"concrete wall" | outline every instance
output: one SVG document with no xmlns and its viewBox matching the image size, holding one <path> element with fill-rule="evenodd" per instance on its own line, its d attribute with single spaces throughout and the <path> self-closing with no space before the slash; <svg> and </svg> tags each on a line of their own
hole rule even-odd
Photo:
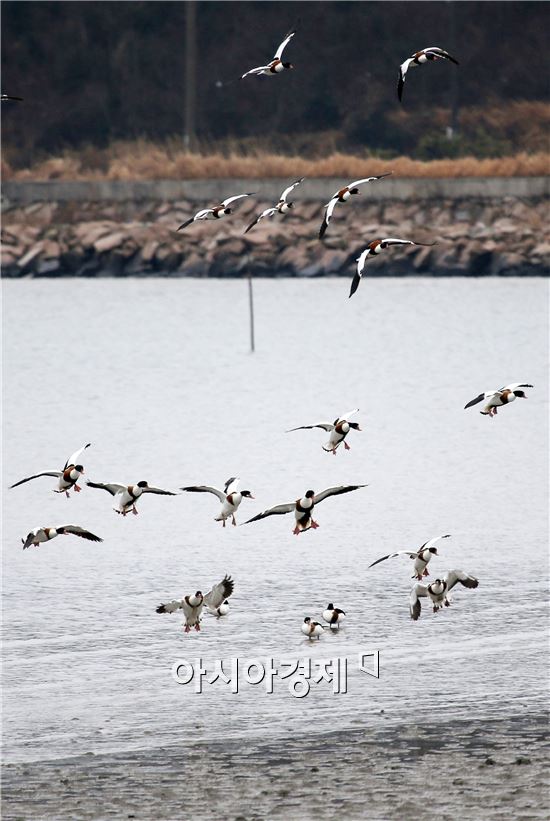
<svg viewBox="0 0 550 821">
<path fill-rule="evenodd" d="M 288 179 L 196 179 L 190 180 L 128 181 L 61 181 L 29 182 L 5 181 L 2 187 L 2 209 L 40 202 L 76 202 L 169 201 L 188 200 L 194 202 L 208 204 L 237 193 L 257 192 L 263 201 L 277 201 L 281 192 L 288 184 Z M 364 194 L 373 202 L 396 200 L 409 201 L 432 199 L 461 199 L 473 197 L 491 200 L 498 200 L 509 197 L 530 199 L 548 197 L 550 190 L 549 177 L 500 177 L 486 178 L 470 177 L 466 178 L 388 178 L 364 188 Z M 337 178 L 311 178 L 294 191 L 294 199 L 305 201 L 327 201 L 333 193 L 347 181 Z"/>
</svg>

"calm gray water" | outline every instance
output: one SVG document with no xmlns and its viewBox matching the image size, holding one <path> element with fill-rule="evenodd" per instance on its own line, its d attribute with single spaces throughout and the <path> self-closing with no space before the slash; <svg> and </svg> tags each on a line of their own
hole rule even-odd
<svg viewBox="0 0 550 821">
<path fill-rule="evenodd" d="M 410 279 L 366 280 L 352 301 L 345 280 L 261 280 L 255 283 L 257 352 L 249 354 L 246 282 L 151 279 L 4 282 L 4 487 L 32 473 L 58 467 L 81 443 L 92 442 L 85 463 L 88 479 L 129 483 L 142 479 L 172 489 L 192 483 L 219 484 L 236 474 L 257 498 L 241 505 L 240 521 L 274 504 L 292 500 L 305 491 L 343 483 L 368 483 L 368 488 L 323 503 L 316 511 L 320 529 L 294 537 L 292 515 L 225 530 L 213 520 L 219 503 L 211 496 L 144 497 L 137 517 L 116 517 L 110 495 L 87 488 L 69 500 L 50 491 L 56 481 L 43 478 L 4 493 L 4 756 L 10 762 L 239 736 L 264 738 L 367 726 L 381 721 L 483 719 L 537 710 L 545 687 L 547 540 L 547 284 L 539 279 Z M 216 659 L 254 658 L 294 659 L 349 658 L 348 694 L 333 695 L 330 683 L 321 682 L 302 700 L 289 695 L 288 681 L 274 680 L 274 694 L 244 683 L 238 696 L 218 680 L 199 695 L 171 680 L 173 661 L 200 658 L 210 674 Z M 437 533 L 452 533 L 431 565 L 432 577 L 456 566 L 480 578 L 478 590 L 457 589 L 451 609 L 434 616 L 426 606 L 418 624 L 408 618 L 409 560 L 399 558 L 366 572 L 371 561 L 394 549 L 414 549 Z M 183 635 L 180 615 L 158 616 L 155 605 L 217 582 L 228 572 L 236 581 L 230 616 L 218 622 L 205 616 L 201 634 Z M 287 428 L 332 418 L 356 406 L 363 431 L 350 436 L 351 451 L 325 454 L 323 431 L 284 432 Z M 533 382 L 527 402 L 519 400 L 492 420 L 462 406 L 478 392 L 514 381 Z M 20 540 L 34 525 L 82 524 L 105 539 L 101 545 L 63 536 L 40 548 L 22 551 Z M 299 630 L 305 614 L 318 617 L 329 600 L 348 611 L 344 629 L 310 646 Z M 356 671 L 358 652 L 380 651 L 380 679 Z"/>
</svg>

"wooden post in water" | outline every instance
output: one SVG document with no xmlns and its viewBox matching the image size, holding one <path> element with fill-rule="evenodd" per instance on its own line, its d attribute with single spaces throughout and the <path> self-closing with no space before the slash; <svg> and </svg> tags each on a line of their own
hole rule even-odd
<svg viewBox="0 0 550 821">
<path fill-rule="evenodd" d="M 253 290 L 252 277 L 250 271 L 248 274 L 248 282 L 249 304 L 250 328 L 250 342 L 251 352 L 255 352 L 254 322 L 254 313 L 253 294 Z"/>
</svg>

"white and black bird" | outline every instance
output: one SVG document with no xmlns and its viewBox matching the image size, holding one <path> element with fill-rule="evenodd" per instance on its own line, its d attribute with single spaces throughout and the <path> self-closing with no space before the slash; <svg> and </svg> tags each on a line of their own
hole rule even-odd
<svg viewBox="0 0 550 821">
<path fill-rule="evenodd" d="M 101 542 L 104 540 L 82 527 L 72 525 L 54 527 L 37 527 L 27 534 L 26 539 L 22 539 L 23 549 L 26 549 L 32 546 L 37 546 L 41 543 L 48 541 L 60 535 L 73 535 L 95 542 Z"/>
<path fill-rule="evenodd" d="M 320 639 L 320 637 L 324 632 L 324 628 L 319 622 L 313 621 L 310 617 L 306 617 L 303 622 L 301 626 L 302 633 L 308 637 L 311 641 L 315 638 Z"/>
<path fill-rule="evenodd" d="M 359 195 L 359 186 L 369 182 L 375 181 L 391 175 L 394 172 L 388 172 L 381 175 L 360 179 L 352 182 L 337 191 L 325 206 L 325 214 L 319 232 L 319 239 L 322 239 L 327 229 L 335 207 L 339 203 L 345 203 L 354 195 Z"/>
<path fill-rule="evenodd" d="M 396 238 L 378 239 L 373 241 L 367 246 L 356 260 L 357 264 L 357 269 L 351 284 L 349 296 L 350 298 L 356 291 L 359 286 L 367 260 L 369 257 L 378 255 L 382 251 L 389 247 L 398 246 L 422 246 L 429 247 L 435 245 L 435 242 L 429 243 L 424 243 Z"/>
<path fill-rule="evenodd" d="M 269 516 L 286 514 L 294 511 L 295 515 L 296 523 L 293 533 L 297 535 L 301 532 L 311 529 L 315 529 L 319 527 L 318 523 L 312 519 L 312 515 L 315 505 L 332 496 L 338 495 L 350 492 L 368 486 L 366 485 L 351 485 L 349 486 L 341 486 L 329 488 L 317 494 L 312 490 L 308 490 L 303 497 L 293 502 L 276 506 L 266 510 L 250 519 L 245 524 L 258 521 Z"/>
<path fill-rule="evenodd" d="M 214 521 L 221 521 L 224 528 L 226 525 L 226 520 L 230 517 L 234 526 L 236 523 L 235 514 L 240 505 L 243 498 L 254 499 L 254 497 L 249 490 L 238 491 L 239 478 L 233 477 L 226 481 L 223 491 L 211 486 L 187 486 L 179 489 L 183 491 L 198 493 L 210 493 L 218 497 L 222 505 L 219 515 L 215 517 Z"/>
<path fill-rule="evenodd" d="M 256 192 L 250 192 L 227 198 L 217 205 L 210 208 L 200 210 L 192 217 L 179 226 L 177 231 L 183 229 L 195 221 L 219 219 L 232 213 L 233 209 L 229 206 L 234 202 L 247 197 L 251 196 Z"/>
<path fill-rule="evenodd" d="M 241 76 L 241 80 L 251 75 L 262 76 L 260 75 L 273 76 L 282 72 L 285 70 L 294 68 L 291 62 L 282 62 L 282 55 L 284 50 L 290 41 L 295 36 L 296 31 L 290 31 L 279 46 L 272 59 L 268 64 L 251 69 Z"/>
<path fill-rule="evenodd" d="M 425 585 L 418 582 L 413 586 L 410 596 L 410 614 L 412 619 L 416 621 L 420 617 L 421 611 L 421 604 L 420 599 L 427 596 L 431 599 L 434 613 L 445 606 L 446 607 L 450 606 L 450 601 L 447 595 L 453 588 L 458 583 L 467 588 L 473 589 L 478 587 L 479 583 L 477 579 L 461 570 L 455 569 L 445 573 L 442 579 L 437 579 L 428 585 Z"/>
<path fill-rule="evenodd" d="M 149 493 L 161 495 L 174 496 L 179 494 L 149 485 L 146 481 L 141 481 L 134 485 L 125 485 L 114 483 L 99 483 L 88 481 L 87 485 L 91 487 L 105 490 L 115 498 L 115 504 L 112 509 L 119 514 L 125 516 L 131 511 L 135 515 L 139 514 L 135 504 L 142 494 Z"/>
<path fill-rule="evenodd" d="M 432 62 L 440 60 L 447 60 L 459 66 L 459 62 L 446 51 L 438 47 L 428 47 L 420 51 L 416 52 L 409 58 L 400 65 L 397 90 L 399 100 L 402 101 L 404 85 L 407 73 L 410 68 L 422 65 L 428 62 Z"/>
<path fill-rule="evenodd" d="M 290 209 L 294 208 L 294 203 L 288 201 L 288 197 L 295 187 L 297 187 L 306 178 L 302 177 L 291 184 L 283 191 L 277 204 L 273 207 L 268 208 L 263 211 L 248 225 L 243 233 L 246 233 L 263 219 L 271 217 L 276 214 L 285 214 Z"/>
<path fill-rule="evenodd" d="M 405 555 L 414 560 L 414 573 L 412 577 L 420 580 L 425 576 L 429 575 L 427 568 L 428 563 L 434 555 L 439 555 L 435 543 L 441 539 L 450 538 L 450 534 L 445 534 L 433 538 L 427 542 L 416 552 L 402 551 L 395 552 L 382 557 L 369 565 L 368 569 L 384 561 L 398 556 Z"/>
<path fill-rule="evenodd" d="M 1 93 L 1 102 L 12 101 L 23 101 L 23 98 L 17 96 L 9 95 L 5 93 Z"/>
<path fill-rule="evenodd" d="M 503 406 L 512 402 L 517 398 L 527 399 L 528 398 L 522 388 L 530 388 L 535 387 L 531 384 L 525 383 L 514 383 L 498 390 L 487 391 L 481 394 L 466 404 L 464 409 L 469 408 L 483 401 L 487 401 L 484 407 L 480 412 L 482 415 L 486 415 L 490 417 L 497 415 L 497 407 Z"/>
<path fill-rule="evenodd" d="M 341 608 L 334 607 L 333 603 L 329 603 L 325 611 L 323 611 L 322 618 L 329 624 L 330 628 L 339 628 L 340 625 L 346 617 L 346 612 L 340 609 Z"/>
<path fill-rule="evenodd" d="M 226 598 L 218 607 L 214 608 L 210 606 L 207 608 L 209 613 L 219 618 L 224 616 L 228 614 L 230 610 L 229 602 Z"/>
<path fill-rule="evenodd" d="M 69 489 L 73 489 L 76 492 L 80 492 L 81 488 L 77 483 L 79 478 L 84 472 L 83 465 L 79 462 L 79 458 L 84 451 L 91 446 L 89 442 L 71 455 L 67 460 L 62 470 L 55 470 L 42 472 L 28 477 L 17 482 L 10 487 L 13 488 L 32 480 L 44 476 L 48 476 L 58 478 L 58 485 L 54 493 L 64 493 L 70 499 Z"/>
<path fill-rule="evenodd" d="M 160 614 L 165 613 L 173 613 L 180 609 L 184 610 L 185 620 L 185 632 L 190 632 L 192 626 L 196 631 L 200 631 L 200 617 L 205 604 L 209 610 L 215 611 L 223 605 L 233 592 L 234 588 L 234 582 L 230 576 L 226 575 L 222 581 L 213 586 L 209 593 L 203 595 L 201 591 L 197 591 L 194 595 L 185 596 L 182 600 L 174 600 L 165 604 L 161 604 L 156 608 L 156 612 Z"/>
<path fill-rule="evenodd" d="M 325 451 L 336 455 L 337 448 L 343 443 L 346 450 L 350 450 L 350 446 L 345 440 L 351 429 L 361 431 L 360 424 L 348 421 L 350 417 L 359 411 L 359 409 L 354 409 L 336 418 L 333 423 L 322 422 L 312 425 L 298 426 L 285 432 L 292 432 L 298 430 L 320 428 L 330 433 L 329 440 L 322 446 Z"/>
</svg>

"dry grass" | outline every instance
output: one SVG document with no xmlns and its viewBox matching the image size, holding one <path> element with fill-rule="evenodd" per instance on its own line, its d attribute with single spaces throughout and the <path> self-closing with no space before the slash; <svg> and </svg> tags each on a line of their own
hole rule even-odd
<svg viewBox="0 0 550 821">
<path fill-rule="evenodd" d="M 550 169 L 549 152 L 523 153 L 508 157 L 479 159 L 472 157 L 436 160 L 425 162 L 404 157 L 386 159 L 335 152 L 323 158 L 307 159 L 297 156 L 287 156 L 258 150 L 245 155 L 232 151 L 228 153 L 214 153 L 190 152 L 179 149 L 173 141 L 160 145 L 142 140 L 131 142 L 117 142 L 105 150 L 90 148 L 80 152 L 66 152 L 60 156 L 46 159 L 30 168 L 13 170 L 5 160 L 3 164 L 3 178 L 18 180 L 91 180 L 95 179 L 133 180 L 217 178 L 290 178 L 300 176 L 354 178 L 391 171 L 399 177 L 432 177 L 541 176 L 548 174 Z"/>
</svg>

